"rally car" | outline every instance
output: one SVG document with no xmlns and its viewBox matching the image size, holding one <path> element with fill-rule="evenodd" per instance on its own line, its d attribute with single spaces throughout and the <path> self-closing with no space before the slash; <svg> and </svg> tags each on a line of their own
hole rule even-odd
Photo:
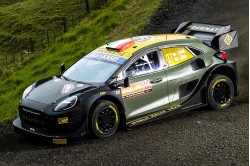
<svg viewBox="0 0 250 166">
<path fill-rule="evenodd" d="M 112 42 L 98 48 L 86 55 L 66 70 L 64 65 L 61 66 L 61 74 L 57 76 L 48 77 L 29 86 L 24 92 L 19 107 L 19 116 L 13 123 L 15 131 L 23 135 L 43 137 L 48 139 L 55 144 L 65 144 L 70 140 L 74 138 L 81 138 L 85 135 L 90 135 L 101 138 L 110 136 L 116 132 L 118 128 L 127 128 L 186 111 L 197 108 L 209 105 L 214 109 L 218 109 L 228 107 L 232 102 L 237 92 L 237 79 L 236 62 L 227 60 L 226 49 L 238 47 L 238 39 L 236 30 L 231 30 L 230 26 L 191 22 L 189 21 L 181 24 L 173 31 L 169 34 L 139 36 Z"/>
</svg>

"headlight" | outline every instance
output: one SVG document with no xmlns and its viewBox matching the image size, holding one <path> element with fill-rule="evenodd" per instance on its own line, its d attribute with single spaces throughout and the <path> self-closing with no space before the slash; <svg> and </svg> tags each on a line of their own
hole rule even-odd
<svg viewBox="0 0 250 166">
<path fill-rule="evenodd" d="M 77 96 L 72 96 L 68 98 L 63 101 L 55 107 L 54 111 L 62 111 L 67 110 L 75 106 L 76 103 L 78 98 Z"/>
<path fill-rule="evenodd" d="M 35 84 L 33 84 L 31 85 L 25 89 L 24 93 L 23 91 L 22 99 L 26 98 L 33 88 L 33 85 Z"/>
</svg>

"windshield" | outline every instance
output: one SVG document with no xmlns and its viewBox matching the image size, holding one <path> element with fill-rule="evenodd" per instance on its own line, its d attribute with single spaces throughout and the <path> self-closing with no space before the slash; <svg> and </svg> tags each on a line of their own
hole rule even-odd
<svg viewBox="0 0 250 166">
<path fill-rule="evenodd" d="M 103 83 L 109 79 L 116 70 L 120 67 L 123 62 L 124 64 L 124 59 L 122 58 L 111 55 L 96 53 L 92 52 L 77 62 L 64 72 L 63 77 L 70 80 L 78 82 L 91 83 Z"/>
</svg>

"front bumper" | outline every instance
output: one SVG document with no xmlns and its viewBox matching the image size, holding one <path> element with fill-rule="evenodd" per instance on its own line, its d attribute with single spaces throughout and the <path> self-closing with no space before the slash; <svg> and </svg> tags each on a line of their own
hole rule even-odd
<svg viewBox="0 0 250 166">
<path fill-rule="evenodd" d="M 87 124 L 85 123 L 76 130 L 73 131 L 73 128 L 72 131 L 73 132 L 61 133 L 59 134 L 47 133 L 40 130 L 36 130 L 36 129 L 31 127 L 27 127 L 23 125 L 21 120 L 19 116 L 18 118 L 13 121 L 14 131 L 19 134 L 24 136 L 37 138 L 39 139 L 43 139 L 43 141 L 49 142 L 55 144 L 66 144 L 69 142 L 81 139 L 87 134 Z"/>
</svg>

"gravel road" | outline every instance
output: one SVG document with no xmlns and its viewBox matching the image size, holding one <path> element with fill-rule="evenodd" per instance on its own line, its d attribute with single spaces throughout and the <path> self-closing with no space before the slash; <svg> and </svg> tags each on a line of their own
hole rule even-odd
<svg viewBox="0 0 250 166">
<path fill-rule="evenodd" d="M 248 120 L 249 114 L 248 57 L 249 34 L 248 21 L 248 0 L 216 0 L 165 0 L 160 8 L 153 17 L 149 26 L 139 32 L 139 34 L 165 33 L 180 24 L 181 22 L 189 20 L 225 24 L 231 24 L 239 33 L 239 37 L 240 47 L 228 52 L 229 58 L 237 61 L 239 73 L 239 88 L 241 95 L 234 101 L 232 106 L 228 108 L 220 110 L 212 111 L 207 108 L 196 110 L 181 114 L 148 124 L 133 128 L 129 131 L 119 131 L 113 136 L 107 139 L 85 140 L 64 146 L 59 146 L 42 144 L 35 141 L 28 140 L 14 133 L 11 126 L 0 127 L 0 166 L 11 165 L 15 166 L 24 165 L 244 165 L 248 165 L 249 131 Z"/>
</svg>

